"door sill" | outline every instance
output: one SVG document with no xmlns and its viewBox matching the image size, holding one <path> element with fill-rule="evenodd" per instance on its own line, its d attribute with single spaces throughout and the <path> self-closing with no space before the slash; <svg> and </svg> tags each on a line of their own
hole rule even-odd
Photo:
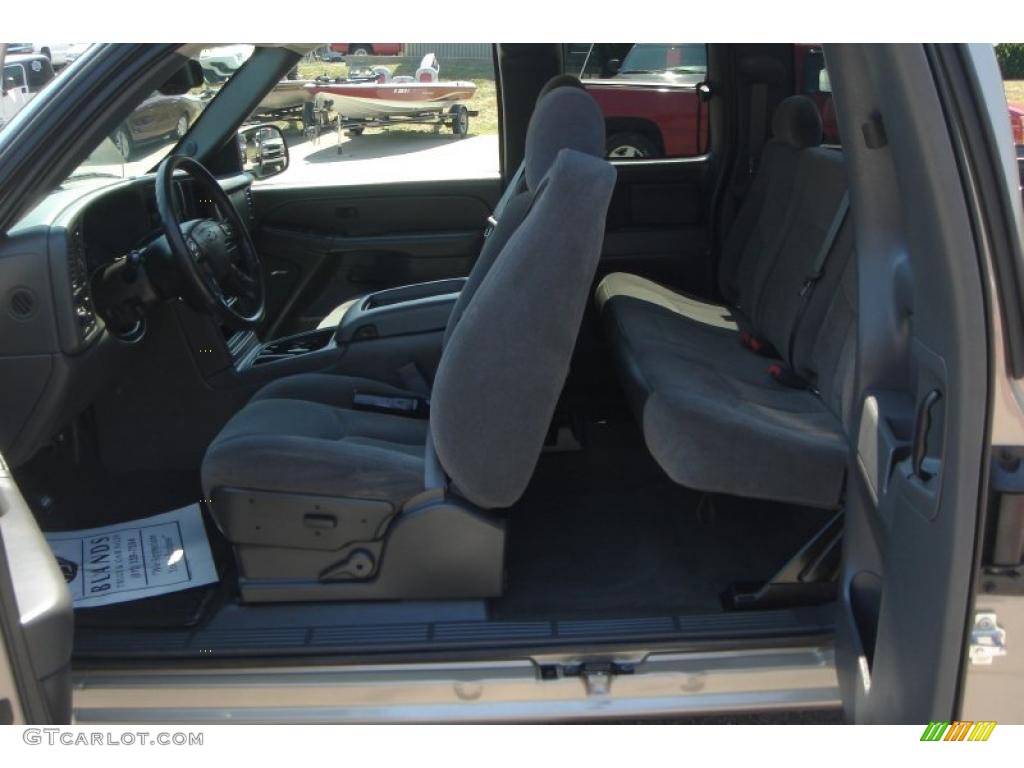
<svg viewBox="0 0 1024 768">
<path fill-rule="evenodd" d="M 625 720 L 677 716 L 839 708 L 840 698 L 831 641 L 784 647 L 691 652 L 620 651 L 587 661 L 579 656 L 542 655 L 504 661 L 269 667 L 174 670 L 156 667 L 117 671 L 89 670 L 74 674 L 73 721 L 79 724 L 149 723 L 328 723 L 499 722 Z"/>
</svg>

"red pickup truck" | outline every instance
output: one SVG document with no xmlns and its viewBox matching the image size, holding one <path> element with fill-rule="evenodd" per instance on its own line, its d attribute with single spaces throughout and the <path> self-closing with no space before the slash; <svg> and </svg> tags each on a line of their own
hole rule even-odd
<svg viewBox="0 0 1024 768">
<path fill-rule="evenodd" d="M 329 44 L 330 50 L 343 55 L 363 56 L 374 55 L 385 56 L 400 55 L 403 49 L 403 44 L 399 43 L 334 43 Z"/>
<path fill-rule="evenodd" d="M 705 44 L 639 43 L 632 44 L 570 44 L 566 53 L 566 68 L 583 79 L 585 86 L 598 102 L 606 118 L 608 156 L 621 158 L 689 157 L 701 154 L 706 150 L 708 135 L 708 109 L 699 91 L 706 76 L 706 48 Z M 821 110 L 825 143 L 838 143 L 836 117 L 821 45 L 799 44 L 794 46 L 795 89 L 815 100 Z"/>
</svg>

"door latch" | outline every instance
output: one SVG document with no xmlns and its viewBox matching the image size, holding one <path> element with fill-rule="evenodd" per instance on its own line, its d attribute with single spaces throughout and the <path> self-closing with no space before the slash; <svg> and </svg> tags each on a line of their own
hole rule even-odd
<svg viewBox="0 0 1024 768">
<path fill-rule="evenodd" d="M 614 677 L 620 675 L 634 673 L 633 665 L 614 662 L 588 662 L 577 665 L 570 665 L 563 668 L 563 674 L 568 677 L 577 676 L 582 678 L 588 696 L 599 696 L 608 694 Z"/>
<path fill-rule="evenodd" d="M 1006 631 L 999 625 L 996 613 L 992 611 L 978 611 L 975 616 L 974 626 L 970 635 L 969 658 L 971 663 L 978 665 L 991 665 L 994 658 L 1006 655 Z"/>
</svg>

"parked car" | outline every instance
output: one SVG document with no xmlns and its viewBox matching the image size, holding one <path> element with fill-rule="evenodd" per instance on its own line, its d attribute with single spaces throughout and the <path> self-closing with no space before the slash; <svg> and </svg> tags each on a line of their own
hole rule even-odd
<svg viewBox="0 0 1024 768">
<path fill-rule="evenodd" d="M 61 68 L 71 63 L 81 55 L 91 44 L 89 43 L 62 43 L 52 44 L 37 43 L 33 44 L 34 50 L 49 58 L 52 64 L 56 68 Z"/>
<path fill-rule="evenodd" d="M 328 45 L 331 50 L 345 56 L 369 56 L 373 55 L 384 56 L 396 56 L 401 54 L 403 49 L 403 44 L 399 43 L 333 43 Z"/>
<path fill-rule="evenodd" d="M 195 119 L 203 109 L 203 103 L 201 99 L 190 94 L 178 95 L 166 95 L 154 90 L 139 106 L 110 136 L 110 137 L 124 161 L 131 159 L 139 148 L 162 139 L 183 137 Z"/>
<path fill-rule="evenodd" d="M 607 156 L 615 158 L 646 158 L 694 156 L 702 152 L 706 142 L 708 113 L 700 108 L 698 86 L 704 79 L 706 64 L 703 44 L 567 44 L 564 54 L 567 70 L 580 76 L 606 116 Z M 822 120 L 824 143 L 839 144 L 838 124 L 822 47 L 818 44 L 795 44 L 793 65 L 796 91 L 808 96 L 817 104 Z M 1024 106 L 1011 105 L 1009 111 L 1016 142 L 1024 157 Z"/>
<path fill-rule="evenodd" d="M 318 49 L 314 52 L 314 56 L 317 60 L 329 63 L 341 62 L 344 61 L 344 55 L 338 51 L 332 50 L 330 46 L 326 45 Z"/>
<path fill-rule="evenodd" d="M 1013 134 L 1021 180 L 1022 189 L 1024 186 L 1024 105 L 1011 103 L 1009 106 L 1009 112 L 1012 134 Z"/>
<path fill-rule="evenodd" d="M 7 122 L 53 79 L 54 73 L 51 63 L 46 57 L 40 54 L 17 54 L 5 56 L 3 60 L 2 93 L 0 97 L 0 127 Z"/>
<path fill-rule="evenodd" d="M 577 63 L 587 89 L 599 104 L 606 119 L 607 151 L 611 158 L 649 158 L 699 155 L 706 136 L 707 117 L 698 97 L 696 86 L 706 78 L 706 48 L 704 44 L 639 44 L 625 46 L 626 52 L 623 58 L 617 58 L 622 45 L 610 44 L 589 46 L 580 63 L 578 55 L 572 60 Z"/>
<path fill-rule="evenodd" d="M 279 173 L 286 169 L 289 160 L 286 142 L 279 128 L 272 125 L 242 127 L 238 132 L 239 147 L 242 154 L 243 169 L 253 173 L 256 178 L 261 178 Z"/>
</svg>

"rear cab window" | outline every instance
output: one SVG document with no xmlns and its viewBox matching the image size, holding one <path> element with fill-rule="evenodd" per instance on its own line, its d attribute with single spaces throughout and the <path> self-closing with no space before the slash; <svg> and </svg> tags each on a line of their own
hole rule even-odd
<svg viewBox="0 0 1024 768">
<path fill-rule="evenodd" d="M 795 91 L 808 97 L 814 101 L 818 108 L 821 116 L 823 133 L 822 140 L 823 144 L 831 146 L 840 146 L 840 141 L 830 78 L 827 69 L 823 50 L 821 44 L 794 44 L 794 73 L 796 78 Z"/>
</svg>

